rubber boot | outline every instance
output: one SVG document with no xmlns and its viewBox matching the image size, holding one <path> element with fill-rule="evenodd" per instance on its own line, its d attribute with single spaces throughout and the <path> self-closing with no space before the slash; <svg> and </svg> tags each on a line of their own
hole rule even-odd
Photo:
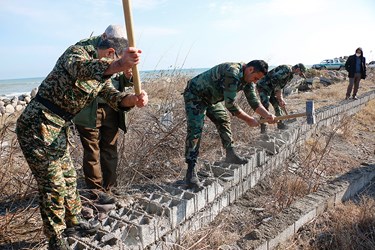
<svg viewBox="0 0 375 250">
<path fill-rule="evenodd" d="M 232 147 L 230 147 L 226 149 L 226 157 L 225 162 L 229 163 L 238 164 L 245 164 L 249 161 L 248 160 L 244 158 L 237 155 Z"/>
<path fill-rule="evenodd" d="M 267 125 L 263 123 L 262 125 L 261 123 L 261 132 L 259 133 L 263 134 L 266 134 L 267 132 Z"/>
<path fill-rule="evenodd" d="M 202 186 L 201 182 L 200 182 L 195 169 L 195 163 L 190 163 L 189 162 L 188 167 L 186 174 L 185 181 L 188 188 L 190 189 L 195 188 L 193 189 L 199 188 L 203 187 Z"/>
<path fill-rule="evenodd" d="M 283 130 L 289 129 L 288 128 L 288 126 L 281 121 L 280 120 L 277 124 L 277 128 Z"/>
</svg>

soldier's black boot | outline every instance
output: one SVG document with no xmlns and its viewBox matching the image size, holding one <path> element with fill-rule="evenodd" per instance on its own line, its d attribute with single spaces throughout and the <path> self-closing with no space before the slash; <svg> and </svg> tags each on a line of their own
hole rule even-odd
<svg viewBox="0 0 375 250">
<path fill-rule="evenodd" d="M 188 188 L 190 189 L 195 188 L 193 189 L 199 188 L 203 187 L 202 186 L 201 182 L 200 182 L 195 169 L 195 164 L 193 163 L 188 163 L 188 168 L 186 173 L 185 182 Z"/>
<path fill-rule="evenodd" d="M 68 244 L 66 240 L 61 236 L 52 236 L 49 240 L 48 246 L 48 250 L 69 250 L 71 249 Z"/>
<path fill-rule="evenodd" d="M 229 163 L 238 164 L 245 164 L 249 161 L 248 160 L 244 158 L 237 155 L 232 147 L 230 147 L 226 149 L 226 157 L 225 162 Z"/>
<path fill-rule="evenodd" d="M 266 134 L 267 132 L 267 125 L 263 123 L 261 125 L 261 132 L 260 133 L 262 134 Z"/>
<path fill-rule="evenodd" d="M 288 129 L 288 126 L 281 121 L 280 120 L 277 124 L 277 128 L 280 129 L 284 130 Z"/>
<path fill-rule="evenodd" d="M 80 216 L 76 216 L 74 221 L 70 221 L 66 223 L 67 228 L 66 228 L 64 232 L 67 236 L 78 235 L 93 235 L 97 232 L 100 227 L 100 222 L 95 220 L 89 221 Z"/>
</svg>

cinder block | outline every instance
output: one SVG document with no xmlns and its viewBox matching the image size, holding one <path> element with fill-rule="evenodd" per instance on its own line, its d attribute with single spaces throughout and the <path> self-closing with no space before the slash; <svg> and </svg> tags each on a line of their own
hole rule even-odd
<svg viewBox="0 0 375 250">
<path fill-rule="evenodd" d="M 317 213 L 315 208 L 312 208 L 312 209 L 308 211 L 304 211 L 303 215 L 296 221 L 295 220 L 294 227 L 294 232 L 297 232 L 299 228 L 300 228 L 305 224 L 311 221 L 315 218 Z"/>
<path fill-rule="evenodd" d="M 284 242 L 290 238 L 294 233 L 294 224 L 293 224 L 289 226 L 276 236 L 275 238 L 271 239 L 268 240 L 268 249 L 275 249 L 277 245 L 281 242 Z"/>
<path fill-rule="evenodd" d="M 214 218 L 218 215 L 221 210 L 221 208 L 220 201 L 217 200 L 213 202 L 211 206 L 211 216 L 213 216 L 213 219 L 212 217 L 210 222 L 213 221 Z"/>
<path fill-rule="evenodd" d="M 232 204 L 236 199 L 236 190 L 233 186 L 232 188 L 228 190 L 229 198 L 229 204 Z"/>
<path fill-rule="evenodd" d="M 195 210 L 196 212 L 199 211 L 205 207 L 207 203 L 206 196 L 207 198 L 207 190 L 208 189 L 204 188 L 203 189 L 195 193 Z"/>
<path fill-rule="evenodd" d="M 213 201 L 216 197 L 216 189 L 215 185 L 216 181 L 210 180 L 205 187 L 207 196 L 206 199 L 206 203 L 209 203 Z"/>
</svg>

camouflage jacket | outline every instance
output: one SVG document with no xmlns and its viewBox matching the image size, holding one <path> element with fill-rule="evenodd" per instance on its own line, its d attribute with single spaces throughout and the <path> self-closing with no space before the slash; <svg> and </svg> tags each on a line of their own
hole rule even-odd
<svg viewBox="0 0 375 250">
<path fill-rule="evenodd" d="M 106 100 L 111 107 L 116 110 L 123 109 L 118 106 L 120 102 L 127 94 L 116 90 L 111 83 L 110 76 L 103 76 L 104 72 L 109 66 L 112 60 L 108 59 L 98 59 L 96 49 L 92 46 L 77 46 L 75 45 L 68 48 L 58 60 L 55 66 L 51 72 L 39 86 L 38 93 L 42 98 L 46 99 L 62 110 L 74 115 L 76 114 L 95 99 L 98 96 Z M 47 107 L 45 112 L 48 112 Z"/>
<path fill-rule="evenodd" d="M 75 124 L 91 128 L 96 128 L 97 113 L 98 103 L 104 101 L 100 99 L 102 98 L 97 97 L 87 106 L 83 109 L 74 117 L 73 121 Z M 121 92 L 125 90 L 125 87 L 133 87 L 133 82 L 125 77 L 123 73 L 119 73 L 112 76 L 111 81 L 112 85 Z M 75 45 L 86 46 L 91 45 L 97 47 L 101 40 L 101 36 L 96 36 L 81 40 Z M 127 108 L 124 112 L 119 112 L 119 122 L 118 126 L 126 133 L 126 121 L 127 117 L 126 113 L 131 109 Z"/>
<path fill-rule="evenodd" d="M 283 89 L 286 85 L 293 77 L 292 67 L 289 65 L 281 65 L 276 67 L 267 73 L 267 75 L 260 79 L 257 83 L 257 89 L 260 91 L 265 92 L 269 95 L 271 95 L 272 91 L 277 91 Z"/>
<path fill-rule="evenodd" d="M 244 80 L 244 63 L 222 63 L 205 72 L 204 72 L 189 80 L 185 91 L 188 91 L 199 97 L 208 104 L 215 104 L 219 102 L 224 101 L 226 107 L 231 114 L 235 115 L 241 110 L 236 101 L 237 92 L 243 90 L 249 104 L 254 110 L 259 106 L 259 102 L 256 96 L 255 89 L 255 85 L 252 83 L 246 83 Z"/>
<path fill-rule="evenodd" d="M 83 39 L 76 43 L 75 45 L 84 46 L 92 45 L 93 46 L 96 48 L 99 44 L 101 41 L 101 36 L 95 36 L 85 39 Z"/>
</svg>

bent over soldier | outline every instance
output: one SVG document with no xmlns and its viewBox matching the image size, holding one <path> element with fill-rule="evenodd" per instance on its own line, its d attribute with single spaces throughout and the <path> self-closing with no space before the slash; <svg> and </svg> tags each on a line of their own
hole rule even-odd
<svg viewBox="0 0 375 250">
<path fill-rule="evenodd" d="M 294 74 L 297 74 L 305 78 L 304 72 L 306 72 L 305 66 L 301 63 L 292 66 L 288 65 L 281 65 L 276 67 L 267 73 L 267 75 L 258 81 L 256 85 L 262 105 L 268 110 L 271 103 L 275 111 L 275 115 L 278 116 L 284 115 L 282 109 L 285 110 L 285 106 L 286 104 L 283 98 L 282 90 L 292 79 Z M 286 129 L 287 127 L 281 120 L 277 124 L 277 129 Z M 267 129 L 267 125 L 263 123 L 261 125 L 261 133 L 266 133 Z"/>
<path fill-rule="evenodd" d="M 185 160 L 188 166 L 185 179 L 188 188 L 197 188 L 201 187 L 195 168 L 199 152 L 201 137 L 204 121 L 206 115 L 216 126 L 220 136 L 222 144 L 226 151 L 226 162 L 237 164 L 245 164 L 247 160 L 237 155 L 233 148 L 233 142 L 230 124 L 230 119 L 226 111 L 226 109 L 233 115 L 246 122 L 249 126 L 254 127 L 259 125 L 256 119 L 252 117 L 242 110 L 236 102 L 236 96 L 238 91 L 244 91 L 249 105 L 259 114 L 272 123 L 274 116 L 265 109 L 259 102 L 256 97 L 254 82 L 256 82 L 266 74 L 268 69 L 268 64 L 261 60 L 254 60 L 247 64 L 241 63 L 224 63 L 216 66 L 207 71 L 200 74 L 188 81 L 187 85 L 183 94 L 184 98 L 187 121 L 187 132 L 185 150 Z"/>
<path fill-rule="evenodd" d="M 76 173 L 69 154 L 68 133 L 71 119 L 83 108 L 91 102 L 96 96 L 100 96 L 116 110 L 128 109 L 134 106 L 141 107 L 145 106 L 148 101 L 147 93 L 143 92 L 139 95 L 127 94 L 116 90 L 110 83 L 111 75 L 118 72 L 126 71 L 139 62 L 140 50 L 133 48 L 126 49 L 126 41 L 123 37 L 103 40 L 96 48 L 92 46 L 72 46 L 67 49 L 58 60 L 54 68 L 41 84 L 35 98 L 30 102 L 17 121 L 16 133 L 21 148 L 31 170 L 38 184 L 40 212 L 43 220 L 44 232 L 49 240 L 49 249 L 70 249 L 63 236 L 72 233 L 95 233 L 100 225 L 98 222 L 90 223 L 81 217 L 81 203 L 76 186 Z M 116 54 L 121 55 L 118 59 Z"/>
</svg>

